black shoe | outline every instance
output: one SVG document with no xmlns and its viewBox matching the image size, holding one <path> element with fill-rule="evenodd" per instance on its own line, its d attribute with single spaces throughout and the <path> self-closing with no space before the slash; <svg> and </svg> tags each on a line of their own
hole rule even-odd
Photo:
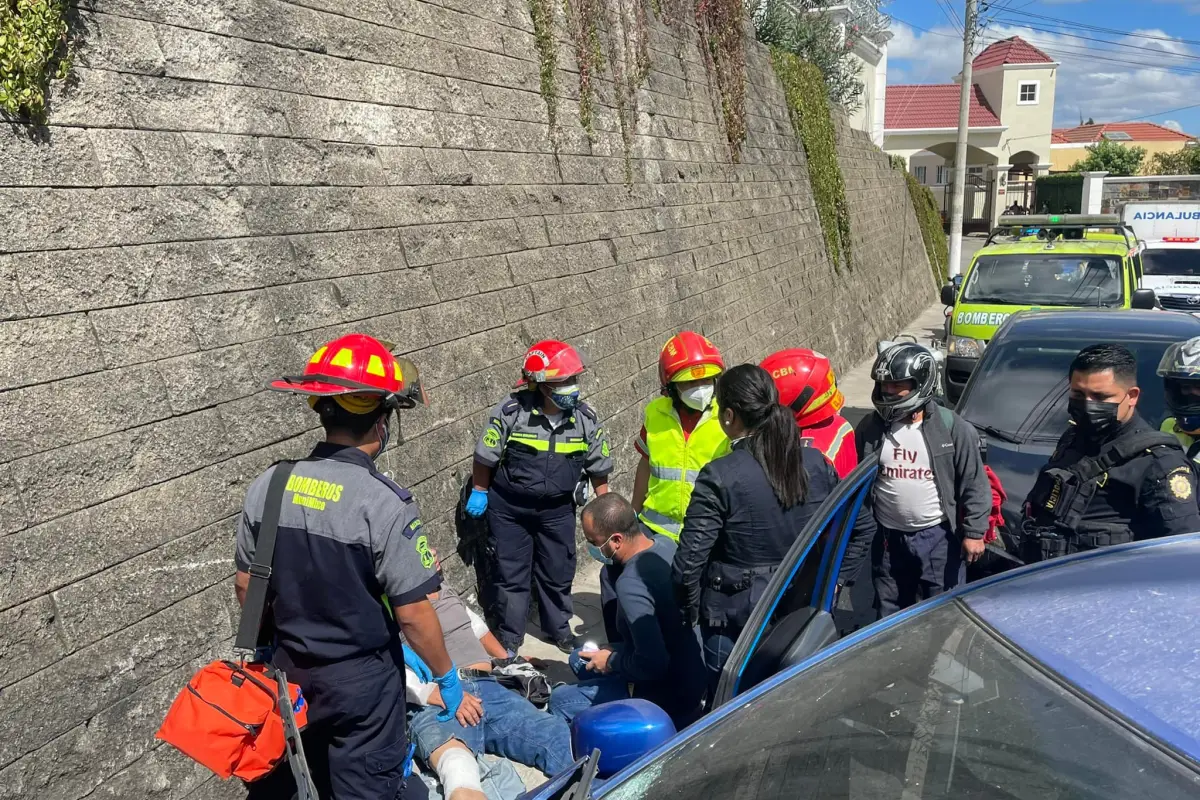
<svg viewBox="0 0 1200 800">
<path fill-rule="evenodd" d="M 577 638 L 574 636 L 570 636 L 553 641 L 554 645 L 562 652 L 568 655 L 574 651 L 579 645 Z"/>
</svg>

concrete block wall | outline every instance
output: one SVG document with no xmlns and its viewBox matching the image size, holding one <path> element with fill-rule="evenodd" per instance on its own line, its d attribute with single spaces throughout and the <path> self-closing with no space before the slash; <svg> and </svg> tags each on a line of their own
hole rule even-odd
<svg viewBox="0 0 1200 800">
<path fill-rule="evenodd" d="M 433 405 L 401 416 L 398 445 L 384 466 L 415 492 L 442 553 L 453 553 L 451 510 L 483 418 L 512 385 L 523 349 L 541 337 L 567 338 L 593 361 L 584 388 L 613 438 L 618 488 L 629 488 L 641 406 L 656 393 L 655 359 L 664 338 L 682 327 L 703 330 L 737 363 L 785 346 L 816 346 L 846 369 L 930 302 L 935 290 L 903 179 L 866 137 L 838 123 L 839 152 L 853 217 L 854 267 L 835 275 L 825 253 L 804 162 L 764 50 L 748 45 L 748 136 L 741 164 L 732 164 L 693 29 L 682 34 L 652 22 L 652 70 L 642 91 L 631 188 L 626 186 L 613 92 L 602 80 L 595 143 L 580 131 L 574 62 L 559 30 L 559 148 L 552 151 L 528 9 L 520 0 L 77 0 L 83 43 L 75 87 L 56 93 L 48 128 L 0 130 L 0 642 L 0 798 L 211 798 L 239 794 L 152 739 L 166 705 L 195 667 L 227 649 L 237 615 L 231 587 L 233 533 L 245 485 L 273 459 L 303 454 L 317 437 L 314 417 L 300 400 L 264 391 L 267 380 L 298 369 L 321 342 L 355 329 L 399 343 L 421 367 Z"/>
</svg>

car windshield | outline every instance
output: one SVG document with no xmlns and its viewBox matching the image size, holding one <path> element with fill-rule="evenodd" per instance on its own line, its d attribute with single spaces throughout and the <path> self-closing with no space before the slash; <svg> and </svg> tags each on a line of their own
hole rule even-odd
<svg viewBox="0 0 1200 800">
<path fill-rule="evenodd" d="M 1097 343 L 1095 338 L 1073 340 L 1056 338 L 1051 341 L 1007 338 L 990 346 L 970 385 L 956 407 L 957 414 L 979 427 L 987 426 L 1005 436 L 1020 441 L 1056 441 L 1067 428 L 1066 398 L 1070 363 L 1082 348 Z M 1156 375 L 1157 366 L 1168 343 L 1121 341 L 1134 353 L 1138 366 L 1138 382 L 1141 392 L 1137 409 L 1147 421 L 1156 425 L 1167 416 L 1162 379 Z"/>
<path fill-rule="evenodd" d="M 745 800 L 1041 800 L 1193 799 L 1200 790 L 1200 773 L 1183 766 L 1058 685 L 978 625 L 953 602 L 936 607 L 846 649 L 748 703 L 738 700 L 740 707 L 601 795 L 606 800 L 712 797 Z"/>
<path fill-rule="evenodd" d="M 1016 254 L 980 255 L 965 285 L 962 297 L 965 302 L 1022 305 L 1099 306 L 1119 305 L 1122 298 L 1122 275 L 1120 258 L 1109 256 L 1039 252 L 1034 254 Z"/>
<path fill-rule="evenodd" d="M 1145 275 L 1161 275 L 1200 276 L 1200 248 L 1195 249 L 1147 249 L 1142 253 L 1143 270 Z"/>
</svg>

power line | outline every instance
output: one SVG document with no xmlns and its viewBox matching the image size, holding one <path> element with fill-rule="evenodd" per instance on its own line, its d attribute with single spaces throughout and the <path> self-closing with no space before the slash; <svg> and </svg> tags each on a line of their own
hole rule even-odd
<svg viewBox="0 0 1200 800">
<path fill-rule="evenodd" d="M 1160 36 L 1152 34 L 1132 32 L 1092 25 L 1071 20 L 1041 15 L 1031 12 L 1020 11 L 1020 15 L 1058 24 L 1069 29 L 1082 29 L 1100 33 L 1106 33 L 1114 35 L 1159 41 L 1163 41 L 1200 46 L 1200 40 L 1192 40 L 1166 36 Z"/>
<path fill-rule="evenodd" d="M 1014 19 L 1003 19 L 999 22 L 1012 26 L 1024 28 L 1046 34 L 1067 37 L 1067 38 L 1113 45 L 1123 48 L 1153 53 L 1158 56 L 1164 56 L 1192 60 L 1200 60 L 1200 57 L 1189 54 L 1168 52 L 1160 48 L 1124 43 L 1111 40 L 1086 36 L 1075 32 L 1067 32 L 1039 27 Z M 1119 52 L 1099 48 L 1095 48 L 1104 52 Z"/>
</svg>

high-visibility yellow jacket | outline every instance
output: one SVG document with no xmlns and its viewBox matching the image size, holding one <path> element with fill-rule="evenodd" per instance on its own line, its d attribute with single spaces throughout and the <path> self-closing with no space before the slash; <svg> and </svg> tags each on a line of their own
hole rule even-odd
<svg viewBox="0 0 1200 800">
<path fill-rule="evenodd" d="M 650 476 L 647 493 L 640 516 L 643 523 L 654 531 L 678 541 L 694 485 L 700 471 L 707 463 L 729 452 L 729 442 L 719 423 L 719 411 L 715 399 L 686 440 L 680 419 L 669 397 L 660 397 L 648 404 L 645 411 L 646 446 L 649 453 Z"/>
<path fill-rule="evenodd" d="M 1179 429 L 1177 425 L 1174 417 L 1169 417 L 1164 421 L 1160 427 L 1161 431 L 1174 435 L 1181 443 L 1188 457 L 1200 463 L 1200 447 L 1196 446 L 1200 439 L 1190 434 Z"/>
</svg>

